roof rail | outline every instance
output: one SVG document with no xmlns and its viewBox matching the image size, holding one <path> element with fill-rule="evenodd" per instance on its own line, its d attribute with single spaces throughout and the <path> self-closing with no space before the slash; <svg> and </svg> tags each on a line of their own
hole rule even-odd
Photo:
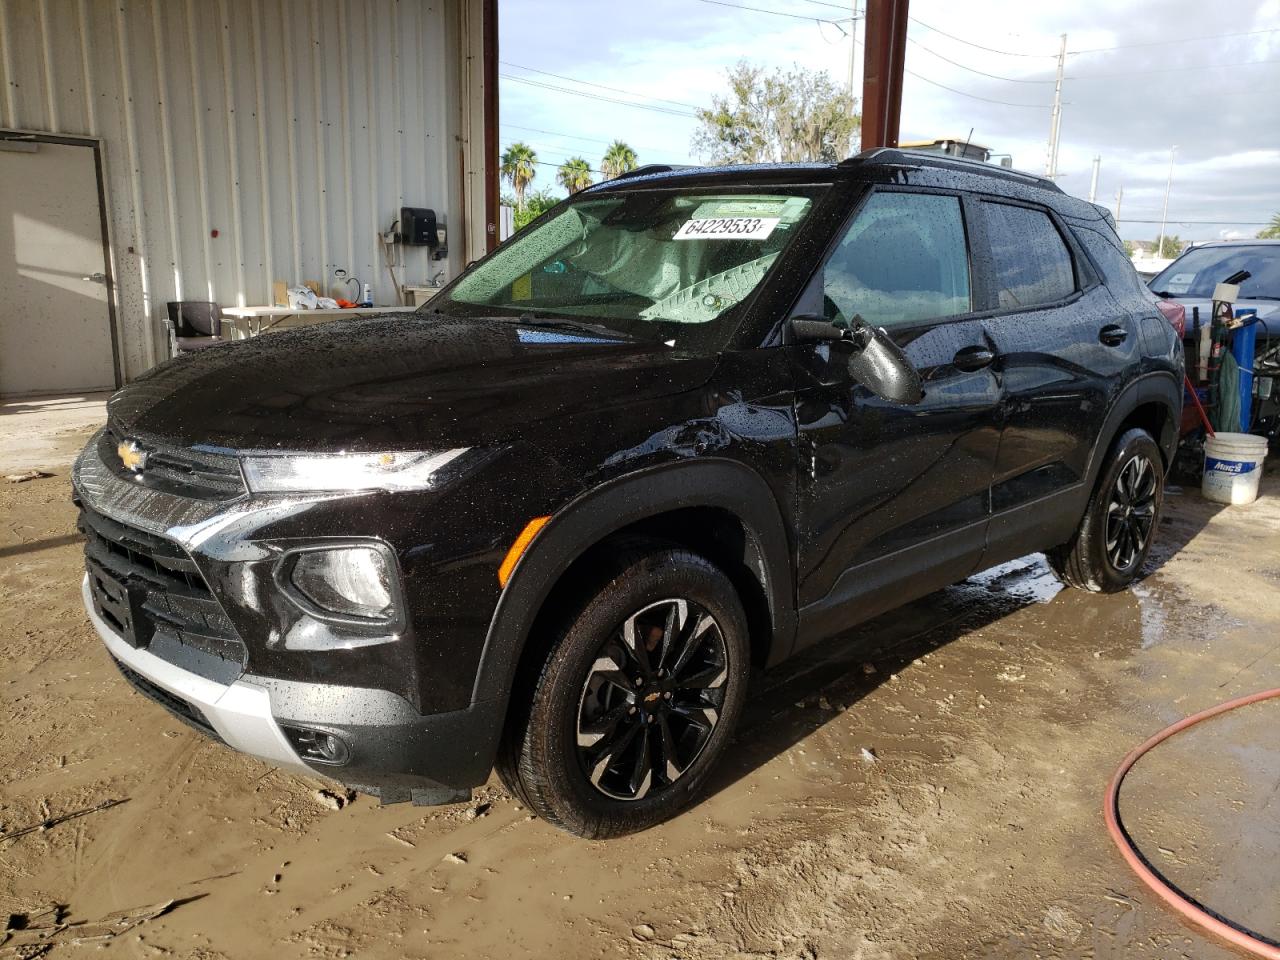
<svg viewBox="0 0 1280 960">
<path fill-rule="evenodd" d="M 1062 188 L 1049 178 L 968 158 L 960 158 L 931 152 L 885 147 L 880 147 L 864 151 L 841 162 L 838 166 L 845 167 L 868 162 L 910 166 L 920 166 L 955 169 L 1003 179 L 1014 180 L 1063 194 Z"/>
<path fill-rule="evenodd" d="M 686 169 L 693 169 L 694 165 L 670 164 L 659 164 L 655 163 L 643 165 L 617 175 L 613 180 L 619 180 L 660 173 Z"/>
</svg>

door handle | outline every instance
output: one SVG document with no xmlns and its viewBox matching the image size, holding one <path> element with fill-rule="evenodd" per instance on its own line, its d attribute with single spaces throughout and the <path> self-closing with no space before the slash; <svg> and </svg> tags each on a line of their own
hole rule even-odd
<svg viewBox="0 0 1280 960">
<path fill-rule="evenodd" d="M 105 274 L 101 272 L 97 272 L 87 276 L 83 276 L 81 280 L 85 281 L 97 283 L 106 285 L 107 281 L 107 278 Z"/>
<path fill-rule="evenodd" d="M 956 353 L 952 364 L 958 369 L 965 372 L 974 372 L 989 366 L 995 360 L 995 353 L 987 347 L 982 345 L 974 345 L 963 348 Z"/>
<path fill-rule="evenodd" d="M 1128 332 L 1123 326 L 1116 324 L 1110 324 L 1105 326 L 1099 331 L 1098 338 L 1101 343 L 1108 346 L 1117 346 L 1123 343 L 1128 337 Z"/>
</svg>

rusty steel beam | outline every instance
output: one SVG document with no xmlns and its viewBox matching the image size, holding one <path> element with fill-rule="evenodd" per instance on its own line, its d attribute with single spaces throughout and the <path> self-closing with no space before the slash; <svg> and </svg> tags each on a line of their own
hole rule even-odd
<svg viewBox="0 0 1280 960">
<path fill-rule="evenodd" d="M 867 0 L 861 146 L 863 150 L 884 146 L 897 147 L 899 135 L 909 0 Z"/>
</svg>

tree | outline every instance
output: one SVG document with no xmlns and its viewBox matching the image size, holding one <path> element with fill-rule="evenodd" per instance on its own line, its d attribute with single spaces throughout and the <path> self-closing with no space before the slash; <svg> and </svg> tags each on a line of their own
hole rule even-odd
<svg viewBox="0 0 1280 960">
<path fill-rule="evenodd" d="M 581 157 L 572 157 L 559 167 L 557 174 L 557 182 L 571 194 L 575 193 L 588 187 L 593 184 L 592 171 L 587 161 Z"/>
<path fill-rule="evenodd" d="M 857 101 L 842 90 L 826 72 L 811 71 L 797 65 L 787 72 L 777 68 L 772 74 L 744 60 L 728 71 L 729 96 L 712 98 L 712 108 L 698 110 L 699 129 L 694 133 L 693 150 L 713 164 L 812 161 L 834 162 L 849 155 L 853 134 L 860 126 L 860 115 L 856 113 Z"/>
<path fill-rule="evenodd" d="M 523 211 L 525 203 L 525 191 L 536 175 L 537 154 L 531 147 L 521 141 L 510 145 L 501 158 L 500 169 L 501 177 L 511 184 L 515 197 L 515 204 L 517 211 Z"/>
<path fill-rule="evenodd" d="M 519 231 L 561 201 L 546 188 L 532 192 L 526 195 L 524 209 L 517 207 L 513 195 L 503 195 L 500 201 L 503 206 L 516 207 L 513 219 L 514 230 Z"/>
<path fill-rule="evenodd" d="M 1152 256 L 1156 258 L 1176 258 L 1182 251 L 1186 244 L 1175 235 L 1165 235 L 1162 242 L 1158 241 L 1153 243 Z"/>
<path fill-rule="evenodd" d="M 1280 239 L 1280 213 L 1275 213 L 1271 219 L 1270 224 L 1257 234 L 1257 239 Z"/>
<path fill-rule="evenodd" d="M 1123 247 L 1125 256 L 1132 259 L 1137 251 L 1137 249 L 1133 241 L 1123 240 Z"/>
<path fill-rule="evenodd" d="M 601 169 L 606 179 L 613 179 L 638 167 L 638 155 L 632 148 L 623 141 L 615 140 L 606 150 L 602 159 Z"/>
</svg>

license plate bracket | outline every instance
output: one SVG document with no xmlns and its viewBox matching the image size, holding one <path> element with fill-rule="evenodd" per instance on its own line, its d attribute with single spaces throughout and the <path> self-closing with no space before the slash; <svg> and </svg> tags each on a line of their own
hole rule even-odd
<svg viewBox="0 0 1280 960">
<path fill-rule="evenodd" d="M 147 646 L 154 631 L 154 626 L 142 608 L 147 595 L 145 586 L 117 578 L 97 563 L 90 563 L 88 569 L 90 581 L 90 591 L 96 613 L 114 629 L 131 647 L 142 648 Z"/>
</svg>

